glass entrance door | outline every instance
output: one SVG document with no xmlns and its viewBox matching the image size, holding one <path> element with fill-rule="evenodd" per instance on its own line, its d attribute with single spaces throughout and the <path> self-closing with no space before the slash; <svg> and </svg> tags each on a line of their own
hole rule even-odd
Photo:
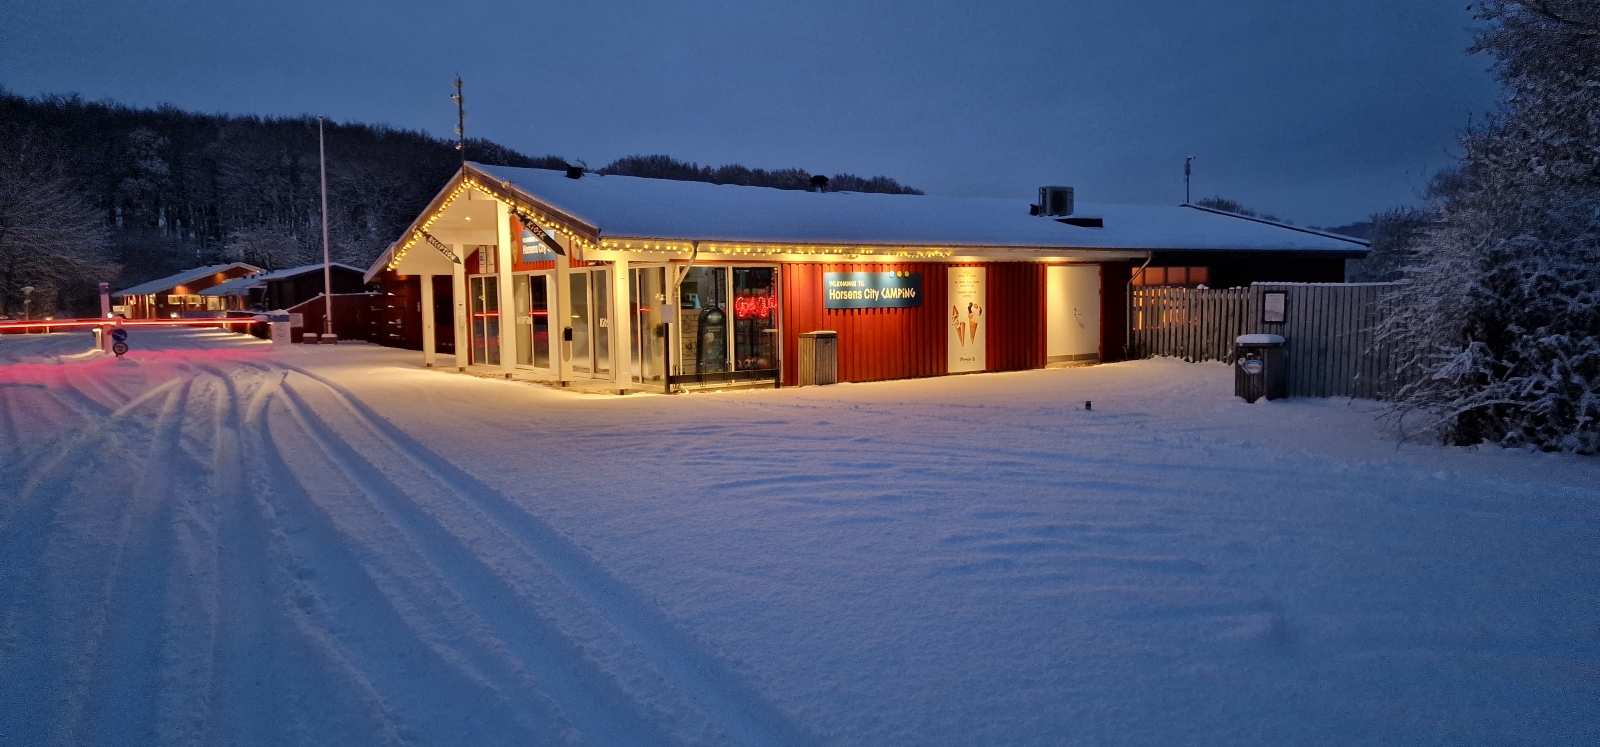
<svg viewBox="0 0 1600 747">
<path fill-rule="evenodd" d="M 498 365 L 500 361 L 500 348 L 499 343 L 500 327 L 497 277 L 489 276 L 479 276 L 470 278 L 470 290 L 472 325 L 472 362 L 482 365 Z"/>
<path fill-rule="evenodd" d="M 666 292 L 666 267 L 648 267 L 629 269 L 629 286 L 632 365 L 632 381 L 643 384 L 664 385 L 666 340 L 666 329 L 664 325 L 668 311 Z"/>
<path fill-rule="evenodd" d="M 609 315 L 610 271 L 603 269 L 575 271 L 569 276 L 572 340 L 572 364 L 574 372 L 599 377 L 608 376 L 611 371 L 611 348 Z"/>
<path fill-rule="evenodd" d="M 610 376 L 611 371 L 610 308 L 612 304 L 612 289 L 609 281 L 611 271 L 603 269 L 589 271 L 591 306 L 594 319 L 593 361 L 592 371 L 597 378 Z"/>
<path fill-rule="evenodd" d="M 550 369 L 549 341 L 548 280 L 547 275 L 519 275 L 514 277 L 514 291 L 516 311 L 517 353 L 518 365 Z"/>
<path fill-rule="evenodd" d="M 572 340 L 571 344 L 572 368 L 577 373 L 590 374 L 593 369 L 591 346 L 591 319 L 589 297 L 589 272 L 575 272 L 569 276 Z"/>
</svg>

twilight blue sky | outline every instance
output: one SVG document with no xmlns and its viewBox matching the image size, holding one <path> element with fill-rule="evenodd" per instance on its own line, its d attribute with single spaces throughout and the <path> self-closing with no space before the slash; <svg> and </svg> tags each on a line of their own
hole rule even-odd
<svg viewBox="0 0 1600 747">
<path fill-rule="evenodd" d="M 891 176 L 935 194 L 1028 197 L 1044 183 L 1076 186 L 1080 202 L 1174 203 L 1183 201 L 1182 159 L 1197 156 L 1194 197 L 1221 194 L 1303 224 L 1338 225 L 1417 198 L 1431 173 L 1448 164 L 1456 134 L 1497 95 L 1484 58 L 1466 55 L 1471 17 L 1460 0 L 1357 0 L 1329 3 L 1235 0 L 1203 3 L 1156 0 L 920 2 L 862 0 L 646 2 L 641 0 L 576 2 L 244 0 L 0 0 L 0 85 L 23 95 L 72 92 L 137 105 L 172 104 L 194 110 L 271 115 L 313 114 L 449 133 L 455 121 L 449 82 L 459 72 L 466 81 L 469 131 L 535 155 L 553 153 L 596 166 L 631 153 L 663 153 L 703 163 Z"/>
</svg>

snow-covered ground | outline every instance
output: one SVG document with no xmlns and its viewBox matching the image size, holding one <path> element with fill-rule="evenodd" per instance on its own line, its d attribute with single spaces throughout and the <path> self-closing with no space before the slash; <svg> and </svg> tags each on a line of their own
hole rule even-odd
<svg viewBox="0 0 1600 747">
<path fill-rule="evenodd" d="M 131 357 L 77 356 L 52 338 L 1 338 L 0 412 L 0 744 L 1193 745 L 1595 744 L 1600 741 L 1600 461 L 1559 455 L 1395 443 L 1364 402 L 1297 400 L 1247 405 L 1233 398 L 1226 366 L 1152 361 L 1074 369 L 707 395 L 604 397 L 419 369 L 419 354 L 360 345 L 281 350 L 227 333 L 135 331 Z"/>
</svg>

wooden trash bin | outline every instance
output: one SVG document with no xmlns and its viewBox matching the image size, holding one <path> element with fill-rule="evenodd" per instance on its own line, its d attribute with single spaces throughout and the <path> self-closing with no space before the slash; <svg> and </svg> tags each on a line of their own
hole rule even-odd
<svg viewBox="0 0 1600 747">
<path fill-rule="evenodd" d="M 1271 334 L 1249 334 L 1239 336 L 1236 341 L 1235 394 L 1251 404 L 1264 397 L 1269 401 L 1288 397 L 1287 376 L 1287 357 L 1283 337 Z"/>
<path fill-rule="evenodd" d="M 835 384 L 838 380 L 837 368 L 838 360 L 837 331 L 813 331 L 799 334 L 798 386 Z"/>
</svg>

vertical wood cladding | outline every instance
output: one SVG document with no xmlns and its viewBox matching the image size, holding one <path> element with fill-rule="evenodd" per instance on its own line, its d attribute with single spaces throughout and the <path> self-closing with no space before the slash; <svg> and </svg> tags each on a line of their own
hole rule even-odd
<svg viewBox="0 0 1600 747">
<path fill-rule="evenodd" d="M 947 323 L 944 314 L 947 286 L 946 265 L 933 263 L 872 263 L 792 264 L 782 265 L 783 383 L 790 386 L 797 383 L 798 335 L 806 331 L 833 330 L 839 333 L 839 381 L 867 381 L 940 375 L 946 372 Z M 829 272 L 918 272 L 922 274 L 923 298 L 919 307 L 892 309 L 824 309 L 823 274 Z"/>
<path fill-rule="evenodd" d="M 783 383 L 792 386 L 797 380 L 798 334 L 819 330 L 833 330 L 839 333 L 839 381 L 868 381 L 941 375 L 947 373 L 948 323 L 948 263 L 841 263 L 837 264 L 786 264 L 782 266 Z M 1040 369 L 1046 364 L 1045 265 L 1038 263 L 980 263 L 986 270 L 988 371 Z M 920 307 L 899 309 L 825 309 L 823 275 L 829 272 L 921 272 L 924 294 Z"/>
<path fill-rule="evenodd" d="M 384 346 L 418 350 L 422 348 L 421 276 L 411 275 L 398 275 L 386 272 L 378 278 L 381 295 L 381 317 L 376 320 L 371 341 Z"/>
<path fill-rule="evenodd" d="M 1046 290 L 1046 265 L 1039 263 L 985 263 L 988 311 L 986 349 L 987 371 L 1004 371 L 1043 368 L 1047 363 Z"/>
<path fill-rule="evenodd" d="M 1100 353 L 1102 362 L 1120 361 L 1126 359 L 1128 296 L 1128 284 L 1136 267 L 1143 263 L 1121 262 L 1108 262 L 1101 265 L 1101 346 Z"/>
</svg>

